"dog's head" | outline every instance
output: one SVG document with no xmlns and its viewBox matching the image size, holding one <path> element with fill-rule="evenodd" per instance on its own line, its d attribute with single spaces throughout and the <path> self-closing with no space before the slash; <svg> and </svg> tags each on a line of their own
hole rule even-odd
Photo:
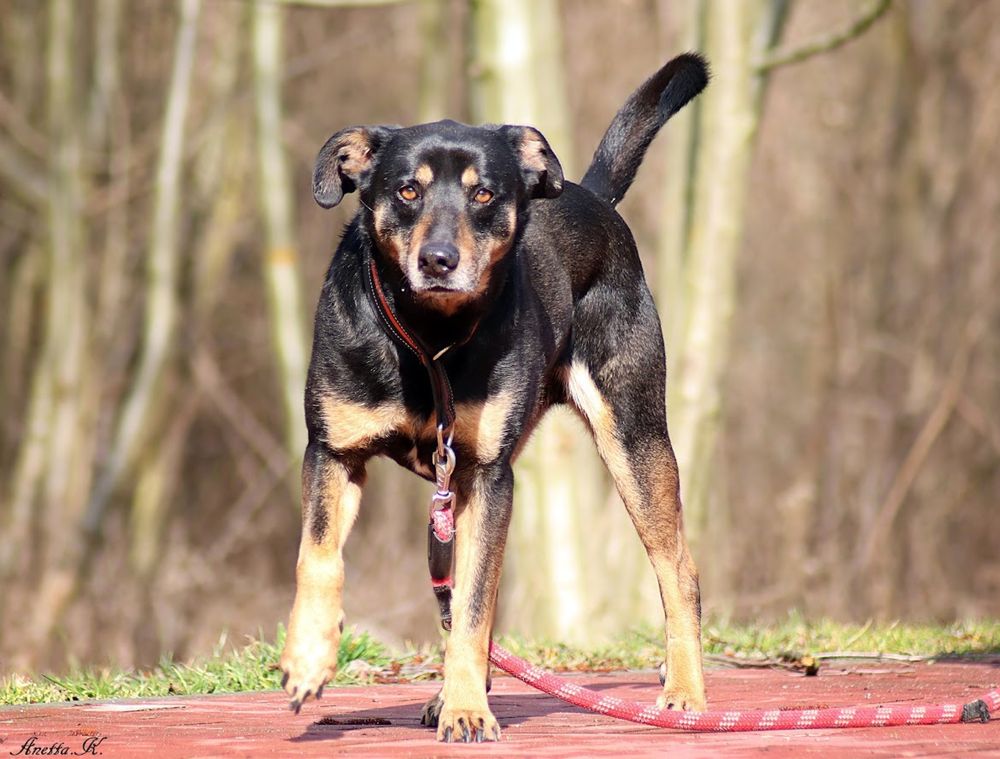
<svg viewBox="0 0 1000 759">
<path fill-rule="evenodd" d="M 380 126 L 347 128 L 333 135 L 319 152 L 314 175 L 314 197 L 326 209 L 338 204 L 345 193 L 359 190 L 364 218 L 380 255 L 398 267 L 417 301 L 431 309 L 449 312 L 479 298 L 487 290 L 494 267 L 509 253 L 516 233 L 518 213 L 529 199 L 557 197 L 562 191 L 563 175 L 559 161 L 538 129 L 519 126 L 475 127 L 446 121 L 406 128 Z"/>
</svg>

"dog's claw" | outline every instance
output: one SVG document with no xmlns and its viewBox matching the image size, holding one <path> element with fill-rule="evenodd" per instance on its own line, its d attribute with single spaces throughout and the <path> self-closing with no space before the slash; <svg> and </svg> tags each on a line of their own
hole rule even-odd
<svg viewBox="0 0 1000 759">
<path fill-rule="evenodd" d="M 293 697 L 289 705 L 290 710 L 299 715 L 303 704 L 307 701 L 311 693 L 311 690 L 305 690 L 299 697 L 293 692 Z"/>
<path fill-rule="evenodd" d="M 658 698 L 656 704 L 658 708 L 663 709 L 681 711 L 691 711 L 700 712 L 705 711 L 705 703 L 703 695 L 700 699 L 696 694 L 682 692 L 677 692 L 663 693 Z"/>
<path fill-rule="evenodd" d="M 445 704 L 438 716 L 438 740 L 445 742 L 481 743 L 487 741 L 497 741 L 500 737 L 499 727 L 494 717 L 486 710 L 471 709 L 449 710 Z"/>
<path fill-rule="evenodd" d="M 438 724 L 438 719 L 443 703 L 440 690 L 433 698 L 426 702 L 421 711 L 421 724 L 428 727 L 436 728 Z"/>
<path fill-rule="evenodd" d="M 326 683 L 332 679 L 336 671 L 336 658 L 337 648 L 330 639 L 324 638 L 322 646 L 318 644 L 306 646 L 287 643 L 280 664 L 283 673 L 281 683 L 290 699 L 289 707 L 295 714 L 299 714 L 303 706 L 312 698 L 318 699 L 322 697 Z"/>
</svg>

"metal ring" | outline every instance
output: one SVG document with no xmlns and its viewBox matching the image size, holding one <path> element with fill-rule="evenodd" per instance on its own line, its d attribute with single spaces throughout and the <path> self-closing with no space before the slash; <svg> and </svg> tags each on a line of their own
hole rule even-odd
<svg viewBox="0 0 1000 759">
<path fill-rule="evenodd" d="M 436 454 L 435 468 L 443 463 L 444 472 L 445 476 L 449 476 L 454 472 L 456 464 L 456 456 L 454 450 L 448 445 L 444 445 L 444 455 Z"/>
<path fill-rule="evenodd" d="M 453 441 L 454 433 L 454 425 L 449 429 L 447 441 L 446 443 L 444 439 L 444 429 L 443 424 L 439 423 L 437 426 L 437 455 L 440 457 L 445 455 L 445 449 L 450 449 Z"/>
</svg>

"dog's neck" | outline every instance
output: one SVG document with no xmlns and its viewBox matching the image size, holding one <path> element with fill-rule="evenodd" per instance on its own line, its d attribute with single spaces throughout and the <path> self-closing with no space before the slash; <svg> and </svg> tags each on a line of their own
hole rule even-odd
<svg viewBox="0 0 1000 759">
<path fill-rule="evenodd" d="M 491 273 L 488 287 L 482 295 L 469 302 L 453 309 L 443 310 L 414 294 L 400 269 L 372 250 L 383 291 L 391 309 L 399 320 L 434 352 L 467 343 L 477 328 L 493 309 L 509 284 L 511 263 L 505 260 L 498 262 Z"/>
</svg>

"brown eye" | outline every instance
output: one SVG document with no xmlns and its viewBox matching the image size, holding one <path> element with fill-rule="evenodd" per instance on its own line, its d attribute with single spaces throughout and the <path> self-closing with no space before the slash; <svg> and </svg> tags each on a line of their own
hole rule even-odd
<svg viewBox="0 0 1000 759">
<path fill-rule="evenodd" d="M 405 201 L 414 201 L 420 196 L 414 187 L 408 185 L 401 188 L 398 192 L 399 197 Z"/>
<path fill-rule="evenodd" d="M 484 188 L 480 188 L 473 197 L 476 202 L 481 204 L 485 204 L 491 201 L 494 197 L 494 193 Z"/>
</svg>

